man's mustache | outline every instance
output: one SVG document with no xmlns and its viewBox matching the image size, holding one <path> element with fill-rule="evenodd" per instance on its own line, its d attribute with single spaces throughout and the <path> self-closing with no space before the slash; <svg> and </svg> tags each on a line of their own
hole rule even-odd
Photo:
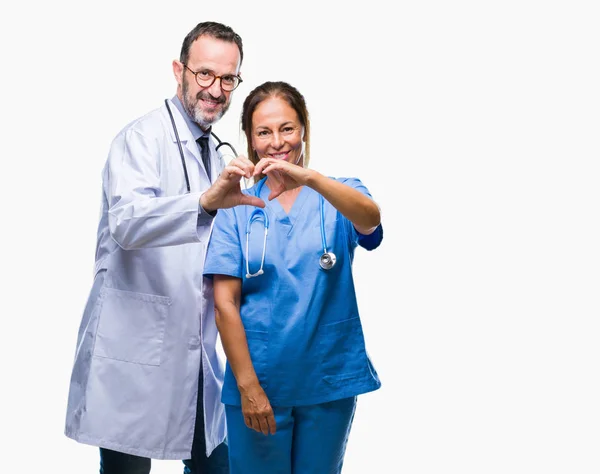
<svg viewBox="0 0 600 474">
<path fill-rule="evenodd" d="M 199 91 L 196 97 L 198 101 L 199 100 L 201 99 L 214 101 L 220 104 L 224 104 L 226 100 L 224 95 L 221 95 L 221 96 L 217 98 L 213 96 L 209 93 L 205 91 Z"/>
</svg>

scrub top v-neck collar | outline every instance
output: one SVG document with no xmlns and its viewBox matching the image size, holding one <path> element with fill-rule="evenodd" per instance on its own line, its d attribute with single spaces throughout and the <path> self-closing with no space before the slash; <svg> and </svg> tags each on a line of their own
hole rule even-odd
<svg viewBox="0 0 600 474">
<path fill-rule="evenodd" d="M 271 191 L 266 181 L 263 186 L 259 197 L 263 199 L 267 207 L 271 212 L 280 224 L 290 227 L 290 233 L 299 217 L 310 193 L 310 189 L 306 186 L 302 186 L 288 214 L 276 198 L 270 201 L 269 202 L 268 197 Z"/>
</svg>

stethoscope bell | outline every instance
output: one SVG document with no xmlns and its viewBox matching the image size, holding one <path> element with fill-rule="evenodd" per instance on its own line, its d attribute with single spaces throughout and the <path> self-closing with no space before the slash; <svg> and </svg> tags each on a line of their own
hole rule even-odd
<svg viewBox="0 0 600 474">
<path fill-rule="evenodd" d="M 336 255 L 331 252 L 325 252 L 320 258 L 319 263 L 322 269 L 327 270 L 329 270 L 335 265 L 336 261 Z"/>
</svg>

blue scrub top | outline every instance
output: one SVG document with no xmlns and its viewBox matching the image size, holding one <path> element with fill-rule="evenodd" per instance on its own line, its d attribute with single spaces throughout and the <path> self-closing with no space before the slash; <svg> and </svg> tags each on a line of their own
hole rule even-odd
<svg viewBox="0 0 600 474">
<path fill-rule="evenodd" d="M 382 384 L 367 354 L 358 309 L 352 273 L 352 263 L 355 249 L 358 244 L 371 251 L 381 243 L 383 233 L 381 225 L 369 236 L 360 236 L 349 220 L 324 200 L 324 222 L 328 250 L 336 255 L 337 261 L 333 268 L 326 271 L 319 266 L 319 259 L 323 252 L 319 193 L 304 185 L 288 215 L 277 200 L 268 201 L 269 189 L 264 184 L 259 196 L 265 201 L 269 224 L 263 275 L 246 279 L 246 230 L 249 217 L 256 208 L 250 205 L 219 210 L 215 220 L 205 262 L 204 275 L 210 277 L 215 274 L 234 276 L 242 280 L 240 315 L 245 329 L 253 366 L 272 406 L 293 406 L 317 404 L 357 395 L 378 389 Z M 264 239 L 264 218 L 253 219 L 249 236 L 249 261 L 251 274 L 257 272 L 260 266 Z M 221 402 L 231 405 L 240 405 L 240 395 L 231 368 L 227 363 Z M 371 197 L 366 187 L 356 178 L 338 178 L 337 180 Z M 258 183 L 246 192 L 256 194 Z"/>
</svg>

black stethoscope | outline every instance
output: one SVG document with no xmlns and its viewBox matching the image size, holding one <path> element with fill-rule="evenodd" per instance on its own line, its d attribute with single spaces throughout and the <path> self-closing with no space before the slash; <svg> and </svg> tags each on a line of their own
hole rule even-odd
<svg viewBox="0 0 600 474">
<path fill-rule="evenodd" d="M 175 135 L 179 150 L 184 173 L 185 178 L 186 182 L 187 192 L 190 193 L 190 186 L 188 174 L 183 151 L 180 139 L 178 133 L 174 118 L 169 105 L 169 100 L 165 99 L 165 104 L 167 108 L 171 121 Z M 216 139 L 218 143 L 215 149 L 217 152 L 221 146 L 228 146 L 232 150 L 234 158 L 237 157 L 237 153 L 234 147 L 230 143 L 221 141 L 215 133 L 211 131 L 211 135 Z"/>
</svg>

